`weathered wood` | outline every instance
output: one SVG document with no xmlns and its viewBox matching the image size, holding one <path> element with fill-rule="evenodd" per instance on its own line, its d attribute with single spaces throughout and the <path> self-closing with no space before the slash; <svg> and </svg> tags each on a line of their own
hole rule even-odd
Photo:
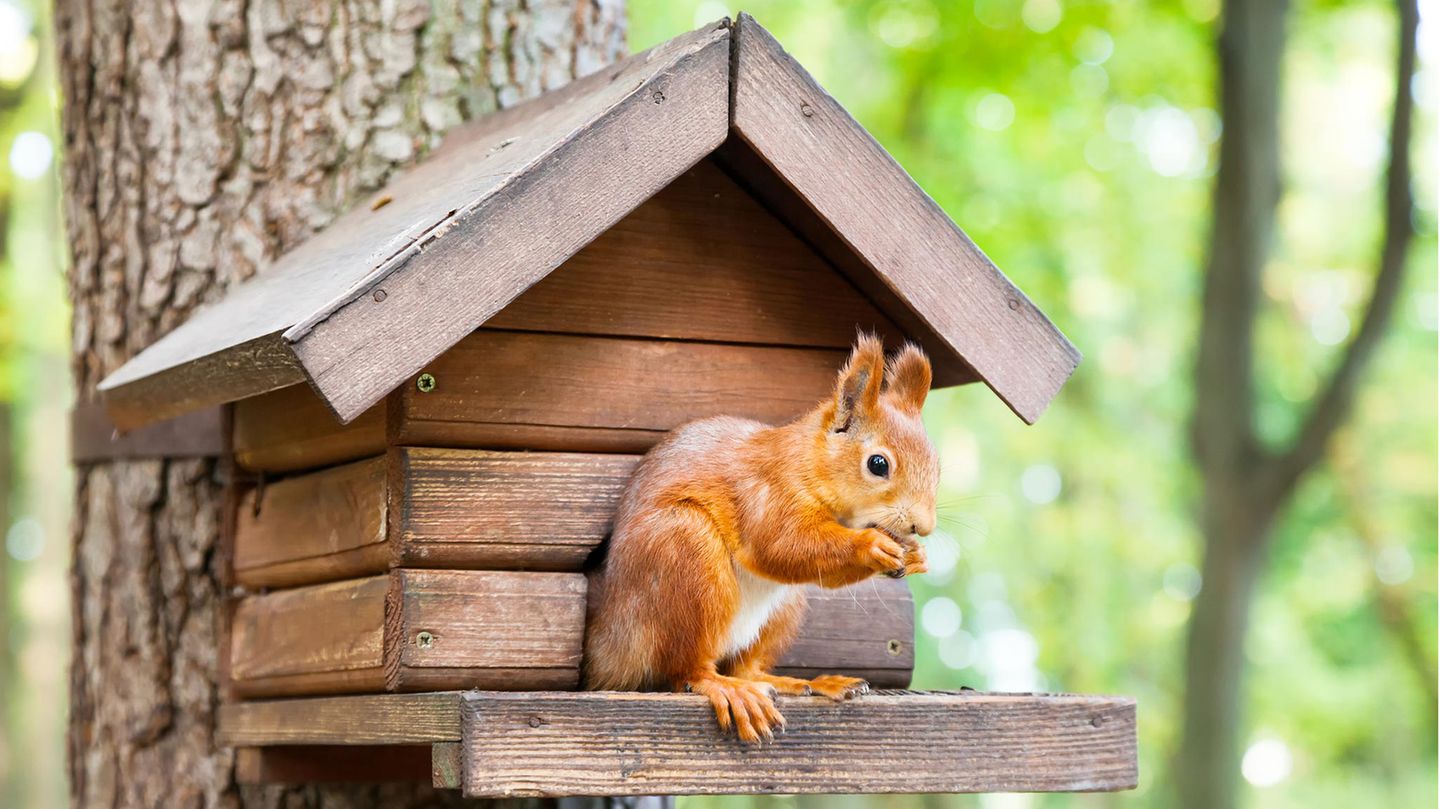
<svg viewBox="0 0 1440 809">
<path fill-rule="evenodd" d="M 218 744 L 233 746 L 319 745 L 387 745 L 455 742 L 460 740 L 460 691 L 408 694 L 381 694 L 221 703 L 218 709 L 216 736 Z"/>
<path fill-rule="evenodd" d="M 225 452 L 227 418 L 223 407 L 214 407 L 185 414 L 176 418 L 150 424 L 138 429 L 122 433 L 116 428 L 101 402 L 81 402 L 71 411 L 71 462 L 77 464 L 152 458 L 196 458 L 217 457 Z"/>
<path fill-rule="evenodd" d="M 914 663 L 914 607 L 907 581 L 880 577 L 837 590 L 813 586 L 806 589 L 809 605 L 805 622 L 794 643 L 777 667 L 778 673 L 807 678 L 829 673 L 839 673 L 866 678 L 874 688 L 904 688 L 909 685 Z"/>
<path fill-rule="evenodd" d="M 437 742 L 431 746 L 431 783 L 434 788 L 460 790 L 463 786 L 464 759 L 461 745 L 457 742 Z"/>
<path fill-rule="evenodd" d="M 251 696 L 384 691 L 384 621 L 390 581 L 386 575 L 314 586 L 243 598 L 235 607 L 231 627 L 230 681 L 235 694 Z"/>
<path fill-rule="evenodd" d="M 235 750 L 235 781 L 242 784 L 374 783 L 409 781 L 430 782 L 432 778 L 432 751 L 430 745 L 394 745 L 382 746 L 330 745 L 321 746 L 242 747 Z"/>
<path fill-rule="evenodd" d="M 450 688 L 533 689 L 562 689 L 578 687 L 585 618 L 586 580 L 581 574 L 477 571 L 401 570 L 394 571 L 385 632 L 387 688 L 396 691 L 439 690 Z"/>
<path fill-rule="evenodd" d="M 741 13 L 735 29 L 732 125 L 737 135 L 753 148 L 860 257 L 1024 419 L 1033 423 L 1073 371 L 1080 355 L 1052 323 L 1008 280 L 892 158 L 753 18 Z"/>
<path fill-rule="evenodd" d="M 859 329 L 899 337 L 899 330 L 809 246 L 708 159 L 697 164 L 487 321 L 487 327 L 533 331 L 628 336 L 800 346 L 849 347 Z"/>
<path fill-rule="evenodd" d="M 241 398 L 299 380 L 287 355 L 293 351 L 322 390 L 329 391 L 348 420 L 359 415 L 397 383 L 480 322 L 720 143 L 727 127 L 728 22 L 682 36 L 585 79 L 561 97 L 566 103 L 545 102 L 467 132 L 389 185 L 382 194 L 387 204 L 361 205 L 285 255 L 270 270 L 237 287 L 221 304 L 204 309 L 102 382 L 107 401 L 126 419 L 161 418 L 182 408 Z M 429 284 L 458 283 L 465 294 L 411 294 L 408 263 L 423 247 L 453 272 L 423 272 Z M 339 338 L 356 335 L 348 320 L 363 315 L 372 351 L 344 352 Z M 485 260 L 464 262 L 486 280 L 482 286 L 443 254 L 473 250 L 483 241 Z M 363 376 L 342 384 L 331 364 L 348 360 L 367 364 Z M 397 342 L 391 329 L 398 326 L 429 331 Z M 382 308 L 370 296 L 382 279 L 388 296 Z M 512 262 L 501 260 L 506 237 L 510 243 Z M 520 237 L 544 233 L 541 245 Z M 424 307 L 426 317 L 415 320 L 415 306 Z M 546 177 L 565 178 L 559 190 Z"/>
<path fill-rule="evenodd" d="M 748 145 L 734 131 L 712 158 L 745 189 L 787 224 L 805 243 L 822 256 L 894 322 L 903 334 L 923 348 L 931 359 L 935 388 L 981 382 L 980 378 L 943 338 L 931 330 L 906 300 L 899 295 L 861 258 L 854 253 L 847 242 L 810 208 L 803 198 Z"/>
<path fill-rule="evenodd" d="M 548 570 L 578 570 L 609 532 L 614 511 L 639 457 L 630 455 L 532 452 L 516 453 L 442 449 L 401 448 L 393 456 L 399 483 L 395 486 L 394 560 L 399 566 Z"/>
<path fill-rule="evenodd" d="M 585 607 L 585 578 L 579 574 L 475 571 L 421 571 L 401 569 L 387 575 L 279 591 L 242 599 L 236 607 L 231 633 L 230 679 L 235 693 L 245 697 L 402 691 L 481 687 L 493 689 L 570 688 L 577 686 Z"/>
<path fill-rule="evenodd" d="M 718 729 L 709 703 L 700 695 L 593 693 L 465 694 L 462 700 L 465 795 L 471 797 L 684 794 L 1101 791 L 1133 788 L 1137 782 L 1135 707 L 1133 700 L 1107 697 L 988 695 L 969 693 L 877 693 L 845 704 L 814 697 L 779 698 L 778 706 L 787 719 L 787 732 L 761 748 L 746 747 Z"/>
<path fill-rule="evenodd" d="M 387 528 L 387 457 L 383 456 L 248 489 L 241 498 L 237 511 L 233 566 L 235 582 L 250 588 L 289 586 L 355 577 L 387 570 L 390 562 Z"/>
<path fill-rule="evenodd" d="M 326 466 L 379 454 L 386 448 L 386 407 L 384 401 L 346 425 L 341 425 L 318 396 L 306 385 L 296 385 L 263 395 L 240 400 L 234 404 L 233 442 L 236 463 L 245 470 L 264 472 L 289 472 Z"/>
<path fill-rule="evenodd" d="M 723 142 L 728 127 L 729 21 L 660 46 L 654 59 L 616 69 L 612 83 L 576 104 L 558 107 L 530 121 L 507 151 L 513 153 L 504 181 L 420 234 L 346 295 L 286 332 L 312 383 L 344 421 L 356 417 L 579 250 Z M 424 196 L 432 218 L 437 201 L 432 190 L 412 183 L 400 192 Z M 464 163 L 446 165 L 439 154 L 425 165 L 455 172 L 470 168 Z M 370 291 L 383 288 L 387 296 L 377 304 Z M 413 261 L 423 250 L 425 261 Z"/>
<path fill-rule="evenodd" d="M 654 435 L 699 417 L 722 414 L 754 418 L 769 423 L 781 423 L 798 416 L 832 391 L 836 372 L 845 358 L 842 351 L 509 332 L 483 329 L 467 337 L 424 370 L 436 379 L 433 391 L 421 393 L 413 382 L 403 387 L 398 443 L 410 444 L 414 435 L 444 423 L 451 446 L 491 446 L 496 437 L 486 423 L 500 423 L 649 431 Z"/>
</svg>

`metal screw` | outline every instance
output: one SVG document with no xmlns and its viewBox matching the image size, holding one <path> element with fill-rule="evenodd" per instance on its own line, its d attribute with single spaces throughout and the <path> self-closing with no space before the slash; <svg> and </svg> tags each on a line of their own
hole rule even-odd
<svg viewBox="0 0 1440 809">
<path fill-rule="evenodd" d="M 532 716 L 528 721 L 529 726 L 532 728 L 539 728 L 543 724 L 543 720 L 537 716 Z"/>
<path fill-rule="evenodd" d="M 1103 716 L 1097 715 L 1091 718 L 1090 724 L 1094 727 L 1098 728 L 1102 726 L 1103 722 Z"/>
<path fill-rule="evenodd" d="M 1008 306 L 1012 311 L 1020 309 L 1020 303 L 1018 299 L 1012 298 L 1008 300 Z"/>
<path fill-rule="evenodd" d="M 416 384 L 419 391 L 423 393 L 428 393 L 433 391 L 436 386 L 436 380 L 434 376 L 428 373 L 424 373 L 419 376 Z"/>
<path fill-rule="evenodd" d="M 655 104 L 660 104 L 665 100 L 665 96 L 662 90 L 655 90 L 652 94 L 652 99 Z"/>
<path fill-rule="evenodd" d="M 807 103 L 802 103 L 801 108 L 802 115 L 805 117 L 813 117 L 815 110 Z"/>
<path fill-rule="evenodd" d="M 887 644 L 887 653 L 891 656 L 897 656 L 902 652 L 903 648 L 902 642 L 896 639 L 890 639 Z"/>
<path fill-rule="evenodd" d="M 418 648 L 425 649 L 430 649 L 434 644 L 435 638 L 429 631 L 422 631 L 416 634 L 415 641 Z"/>
<path fill-rule="evenodd" d="M 373 292 L 372 297 L 375 302 L 382 302 L 387 298 L 387 293 L 382 289 L 377 289 Z"/>
</svg>

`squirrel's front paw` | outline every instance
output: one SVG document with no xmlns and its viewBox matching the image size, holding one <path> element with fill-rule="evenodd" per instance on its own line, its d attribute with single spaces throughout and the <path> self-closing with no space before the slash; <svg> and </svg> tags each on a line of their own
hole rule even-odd
<svg viewBox="0 0 1440 809">
<path fill-rule="evenodd" d="M 865 529 L 861 547 L 861 559 L 863 564 L 872 571 L 890 574 L 897 573 L 904 575 L 906 550 L 903 545 L 888 534 L 877 529 Z"/>
<path fill-rule="evenodd" d="M 905 549 L 903 573 L 896 577 L 928 573 L 928 561 L 923 547 L 917 542 L 912 542 L 907 545 Z"/>
</svg>

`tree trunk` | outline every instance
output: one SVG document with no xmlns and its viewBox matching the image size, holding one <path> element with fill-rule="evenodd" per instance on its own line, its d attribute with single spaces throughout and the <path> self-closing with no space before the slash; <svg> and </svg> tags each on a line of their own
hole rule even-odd
<svg viewBox="0 0 1440 809">
<path fill-rule="evenodd" d="M 623 0 L 218 0 L 58 0 L 57 33 L 64 102 L 66 216 L 72 254 L 73 366 L 80 398 L 90 398 L 100 378 L 227 288 L 257 271 L 434 144 L 444 130 L 465 119 L 552 88 L 617 58 L 624 49 Z M 215 746 L 217 604 L 220 600 L 216 552 L 222 490 L 211 461 L 178 460 L 97 464 L 78 470 L 72 572 L 74 637 L 69 735 L 72 802 L 88 806 L 415 806 L 453 801 L 421 787 L 237 789 L 231 751 Z"/>
<path fill-rule="evenodd" d="M 1195 598 L 1188 627 L 1183 735 L 1176 775 L 1183 809 L 1216 809 L 1235 806 L 1239 755 L 1238 750 L 1246 628 L 1256 584 L 1262 570 L 1270 517 L 1257 506 L 1235 498 L 1218 495 L 1212 488 L 1203 507 L 1202 523 L 1205 540 L 1201 590 Z"/>
<path fill-rule="evenodd" d="M 1331 437 L 1347 416 L 1362 374 L 1388 326 L 1399 294 L 1412 229 L 1409 156 L 1418 11 L 1415 0 L 1397 0 L 1399 39 L 1396 54 L 1396 95 L 1390 130 L 1390 162 L 1386 169 L 1384 234 L 1371 297 L 1360 325 L 1288 447 L 1278 451 L 1260 446 L 1255 431 L 1253 385 L 1255 319 L 1260 305 L 1260 277 L 1270 252 L 1280 188 L 1279 128 L 1281 72 L 1285 40 L 1287 0 L 1225 0 L 1222 32 L 1219 40 L 1220 96 L 1224 124 L 1213 204 L 1213 230 L 1206 270 L 1192 439 L 1203 490 L 1202 523 L 1204 550 L 1202 588 L 1194 604 L 1188 635 L 1183 733 L 1174 775 L 1183 809 L 1234 809 L 1238 786 L 1245 633 L 1256 583 L 1262 574 L 1273 520 L 1284 510 L 1302 476 L 1320 461 Z"/>
</svg>

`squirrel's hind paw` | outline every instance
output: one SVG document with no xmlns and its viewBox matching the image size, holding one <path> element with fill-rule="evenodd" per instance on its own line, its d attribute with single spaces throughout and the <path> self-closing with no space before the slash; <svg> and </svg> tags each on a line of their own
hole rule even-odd
<svg viewBox="0 0 1440 809">
<path fill-rule="evenodd" d="M 784 731 L 785 721 L 771 699 L 776 690 L 769 684 L 718 675 L 686 683 L 689 690 L 705 695 L 710 701 L 722 731 L 729 732 L 732 723 L 740 740 L 748 744 L 760 744 L 773 741 L 775 730 Z"/>
</svg>

